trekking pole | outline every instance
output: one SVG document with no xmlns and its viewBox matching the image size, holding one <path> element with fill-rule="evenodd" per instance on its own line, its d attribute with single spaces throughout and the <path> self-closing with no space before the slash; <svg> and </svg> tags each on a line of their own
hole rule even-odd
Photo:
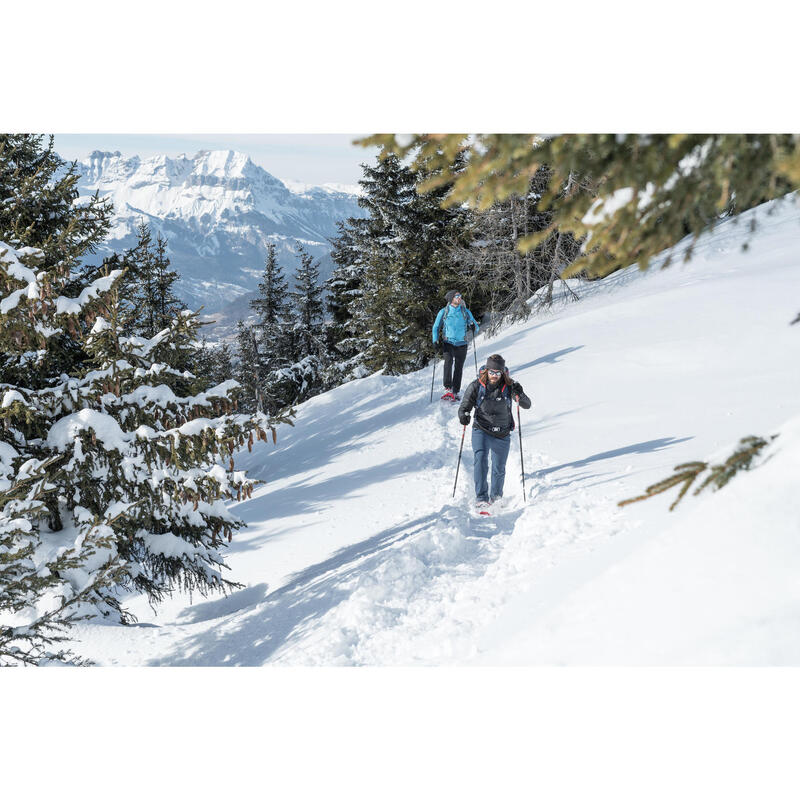
<svg viewBox="0 0 800 800">
<path fill-rule="evenodd" d="M 517 399 L 517 414 L 518 420 L 517 425 L 519 433 L 521 468 L 521 473 L 524 503 L 526 502 L 525 481 L 523 451 L 521 429 L 520 412 L 519 399 Z"/>
<path fill-rule="evenodd" d="M 467 425 L 463 426 L 462 434 L 461 443 L 459 451 L 458 459 L 453 492 L 453 497 L 455 497 L 458 475 L 460 466 L 460 462 L 463 448 L 464 440 L 465 433 Z"/>
<path fill-rule="evenodd" d="M 430 402 L 432 402 L 433 398 L 434 383 L 435 377 L 435 370 L 436 358 L 434 354 L 433 365 L 433 370 L 431 388 Z"/>
<path fill-rule="evenodd" d="M 475 338 L 475 332 L 474 325 L 472 329 L 473 339 L 473 352 L 475 360 L 476 375 L 477 373 L 478 375 L 477 355 L 476 351 Z"/>
</svg>

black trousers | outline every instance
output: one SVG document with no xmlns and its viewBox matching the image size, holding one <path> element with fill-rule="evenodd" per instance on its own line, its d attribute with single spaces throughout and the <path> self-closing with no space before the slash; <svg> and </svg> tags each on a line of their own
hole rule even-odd
<svg viewBox="0 0 800 800">
<path fill-rule="evenodd" d="M 450 390 L 456 393 L 460 392 L 463 368 L 466 357 L 468 345 L 466 343 L 458 346 L 452 344 L 448 342 L 443 342 L 444 369 L 443 378 L 444 388 Z"/>
</svg>

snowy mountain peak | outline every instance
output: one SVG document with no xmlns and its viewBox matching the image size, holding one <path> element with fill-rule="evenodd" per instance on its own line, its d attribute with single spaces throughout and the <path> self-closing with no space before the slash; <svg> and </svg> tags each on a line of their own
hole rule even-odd
<svg viewBox="0 0 800 800">
<path fill-rule="evenodd" d="M 211 174 L 221 177 L 242 177 L 248 169 L 252 170 L 257 167 L 246 154 L 232 150 L 201 150 L 194 157 L 194 172 L 198 174 Z"/>
<path fill-rule="evenodd" d="M 80 194 L 87 195 L 99 194 L 112 200 L 115 214 L 107 250 L 119 250 L 134 245 L 136 228 L 142 219 L 168 239 L 172 264 L 186 280 L 179 282 L 178 292 L 193 308 L 203 304 L 207 311 L 216 311 L 255 288 L 268 243 L 275 243 L 288 274 L 294 271 L 296 242 L 302 242 L 314 257 L 323 258 L 321 279 L 330 274 L 329 239 L 337 234 L 336 222 L 363 214 L 354 195 L 331 187 L 303 187 L 302 193 L 292 189 L 251 160 L 247 154 L 232 149 L 199 151 L 193 157 L 158 155 L 146 158 L 123 156 L 120 152 L 95 151 L 78 163 Z"/>
<path fill-rule="evenodd" d="M 83 180 L 93 183 L 97 183 L 104 179 L 117 180 L 125 180 L 139 169 L 141 161 L 137 155 L 126 160 L 119 151 L 112 152 L 95 150 L 87 158 L 78 163 L 78 168 L 83 176 Z"/>
</svg>

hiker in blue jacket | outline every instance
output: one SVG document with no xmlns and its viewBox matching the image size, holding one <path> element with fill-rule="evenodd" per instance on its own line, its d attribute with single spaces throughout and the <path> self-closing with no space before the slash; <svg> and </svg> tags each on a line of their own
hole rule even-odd
<svg viewBox="0 0 800 800">
<path fill-rule="evenodd" d="M 482 512 L 503 496 L 506 463 L 509 452 L 511 432 L 515 427 L 511 401 L 516 400 L 523 409 L 531 409 L 532 402 L 518 382 L 512 379 L 501 355 L 493 353 L 479 372 L 479 377 L 468 386 L 458 410 L 459 420 L 464 427 L 471 422 L 470 411 L 475 409 L 472 433 L 472 444 L 474 455 L 474 475 L 477 509 Z M 490 452 L 492 461 L 491 478 L 491 492 L 487 478 Z"/>
<path fill-rule="evenodd" d="M 475 333 L 480 327 L 464 303 L 460 292 L 453 290 L 444 295 L 448 304 L 440 310 L 433 325 L 432 333 L 434 348 L 442 351 L 444 359 L 443 382 L 445 391 L 441 399 L 454 401 L 459 400 L 463 367 L 467 352 L 467 330 L 471 329 Z"/>
</svg>

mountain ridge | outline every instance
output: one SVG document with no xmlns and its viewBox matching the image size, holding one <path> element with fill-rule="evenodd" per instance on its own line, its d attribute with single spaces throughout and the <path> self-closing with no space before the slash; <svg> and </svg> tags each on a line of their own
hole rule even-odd
<svg viewBox="0 0 800 800">
<path fill-rule="evenodd" d="M 96 194 L 110 199 L 115 209 L 109 236 L 94 258 L 98 259 L 133 246 L 139 221 L 146 221 L 154 234 L 161 233 L 168 241 L 168 254 L 181 279 L 175 284 L 178 295 L 193 309 L 203 305 L 207 313 L 224 312 L 227 306 L 255 291 L 269 243 L 276 244 L 279 263 L 290 280 L 297 263 L 297 243 L 302 244 L 320 263 L 320 280 L 326 279 L 332 271 L 329 240 L 337 234 L 336 222 L 363 214 L 355 195 L 331 185 L 317 186 L 295 183 L 288 185 L 252 161 L 246 153 L 230 150 L 200 150 L 193 156 L 123 156 L 121 152 L 96 150 L 76 163 L 79 176 L 78 189 L 82 196 Z"/>
</svg>

